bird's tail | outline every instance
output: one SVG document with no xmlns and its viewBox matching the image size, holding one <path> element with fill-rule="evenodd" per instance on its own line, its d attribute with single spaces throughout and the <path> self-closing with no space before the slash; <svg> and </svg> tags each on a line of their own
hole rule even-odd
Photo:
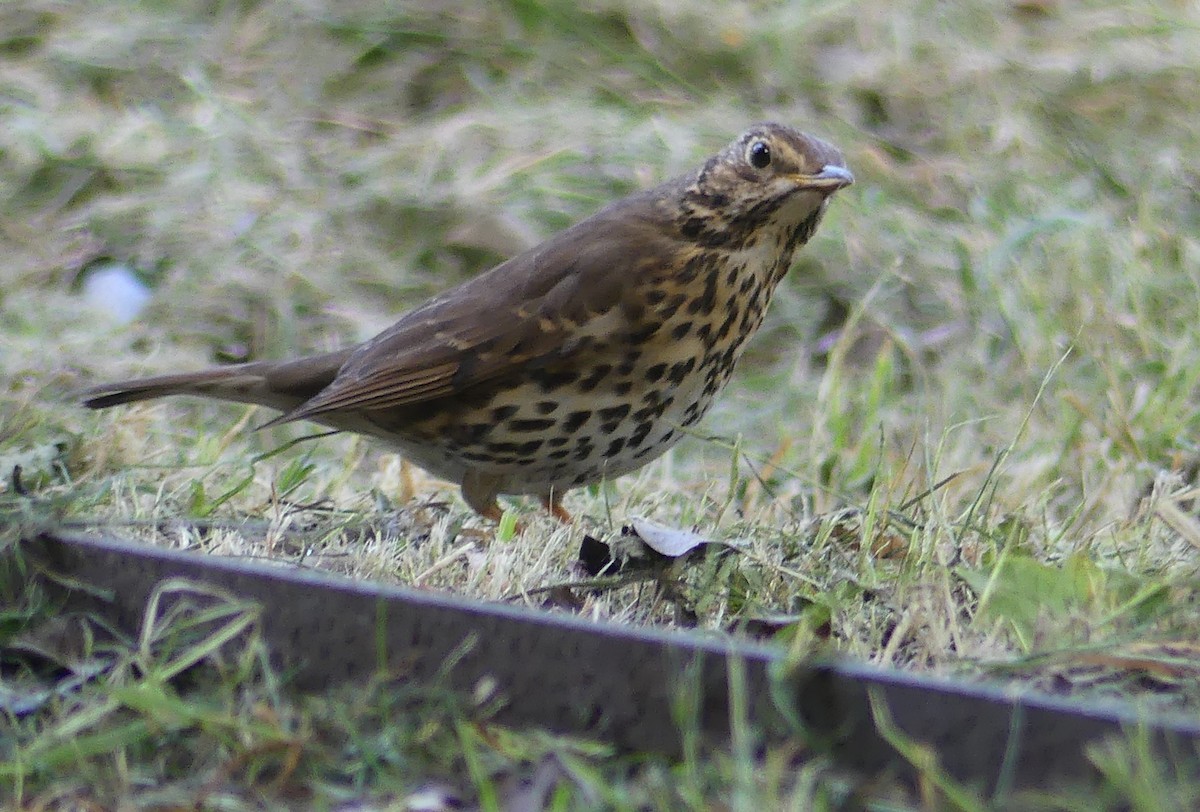
<svg viewBox="0 0 1200 812">
<path fill-rule="evenodd" d="M 349 353 L 349 350 L 284 362 L 254 362 L 187 373 L 173 374 L 101 384 L 81 393 L 85 407 L 99 409 L 172 395 L 188 395 L 220 400 L 262 405 L 285 412 L 291 411 L 332 382 Z"/>
</svg>

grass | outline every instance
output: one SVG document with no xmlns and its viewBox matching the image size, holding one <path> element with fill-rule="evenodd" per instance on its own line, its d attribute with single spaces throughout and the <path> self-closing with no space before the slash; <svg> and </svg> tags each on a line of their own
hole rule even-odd
<svg viewBox="0 0 1200 812">
<path fill-rule="evenodd" d="M 568 579 L 582 534 L 610 535 L 635 514 L 742 544 L 744 552 L 686 572 L 680 591 L 686 613 L 645 584 L 582 596 L 584 614 L 628 623 L 669 623 L 688 615 L 706 629 L 782 612 L 829 650 L 913 670 L 997 678 L 1083 696 L 1116 696 L 1192 716 L 1200 705 L 1195 592 L 1200 525 L 1196 514 L 1200 287 L 1200 101 L 1200 17 L 1188 4 L 1059 2 L 746 5 L 515 0 L 473 8 L 287 2 L 99 3 L 21 0 L 0 6 L 0 243 L 0 456 L 8 527 L 60 518 L 167 545 L 296 560 L 342 572 L 498 599 Z M 768 117 L 794 123 L 842 146 L 856 177 L 776 295 L 768 321 L 699 434 L 641 472 L 567 497 L 580 525 L 561 528 L 522 502 L 509 503 L 530 525 L 523 537 L 486 543 L 461 531 L 478 525 L 453 490 L 350 436 L 291 445 L 308 427 L 250 432 L 266 415 L 239 407 L 177 400 L 97 414 L 78 409 L 71 394 L 87 384 L 139 374 L 327 349 L 370 336 L 410 305 L 553 233 L 612 199 L 691 167 L 751 122 Z M 515 777 L 549 775 L 559 807 L 812 807 L 839 798 L 818 766 L 793 774 L 772 756 L 747 780 L 745 763 L 632 764 L 580 746 L 529 736 L 483 739 L 438 697 L 396 698 L 394 685 L 353 697 L 286 697 L 251 658 L 231 671 L 209 665 L 188 690 L 120 668 L 132 645 L 114 644 L 101 681 L 28 717 L 0 716 L 8 766 L 21 763 L 16 803 L 66 805 L 84 791 L 102 805 L 170 803 L 215 786 L 209 805 L 397 799 L 436 783 L 480 804 Z M 1112 785 L 1101 799 L 1058 799 L 1056 808 L 1186 805 L 1187 781 L 1166 778 L 1130 748 L 1096 755 Z M 138 319 L 121 325 L 87 298 L 87 278 L 112 263 L 130 269 L 152 296 Z M 4 625 L 8 639 L 42 611 L 29 599 Z M 53 751 L 64 728 L 92 750 Z M 19 463 L 28 498 L 15 494 L 8 472 Z M 384 724 L 405 701 L 405 724 Z M 181 753 L 203 766 L 184 775 Z"/>
</svg>

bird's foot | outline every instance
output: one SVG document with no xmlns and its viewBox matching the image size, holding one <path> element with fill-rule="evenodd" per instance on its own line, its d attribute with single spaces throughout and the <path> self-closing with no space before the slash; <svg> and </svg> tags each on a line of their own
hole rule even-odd
<svg viewBox="0 0 1200 812">
<path fill-rule="evenodd" d="M 565 524 L 574 524 L 574 519 L 571 513 L 564 508 L 561 502 L 561 498 L 559 494 L 552 493 L 552 494 L 542 497 L 542 503 L 545 509 L 555 518 L 559 521 Z"/>
</svg>

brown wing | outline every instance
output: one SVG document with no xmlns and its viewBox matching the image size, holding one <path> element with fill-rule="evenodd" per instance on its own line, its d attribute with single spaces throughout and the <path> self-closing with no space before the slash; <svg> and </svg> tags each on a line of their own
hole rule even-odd
<svg viewBox="0 0 1200 812">
<path fill-rule="evenodd" d="M 279 422 L 310 418 L 332 410 L 389 408 L 447 396 L 506 375 L 520 368 L 567 358 L 578 348 L 577 336 L 601 325 L 615 329 L 639 310 L 646 285 L 656 268 L 662 269 L 671 246 L 653 195 L 644 193 L 598 213 L 536 247 L 439 296 L 402 317 L 397 323 L 355 350 L 329 386 L 285 416 Z"/>
</svg>

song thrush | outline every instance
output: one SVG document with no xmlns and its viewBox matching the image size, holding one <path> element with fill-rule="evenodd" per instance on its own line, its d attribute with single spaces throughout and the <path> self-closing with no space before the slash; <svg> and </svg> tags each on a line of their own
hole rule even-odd
<svg viewBox="0 0 1200 812">
<path fill-rule="evenodd" d="M 754 126 L 693 172 L 614 203 L 545 242 L 422 304 L 370 341 L 337 352 L 289 361 L 263 361 L 103 385 L 87 391 L 86 405 L 95 409 L 178 393 L 262 405 L 284 412 L 267 426 L 301 419 L 382 439 L 420 467 L 459 484 L 466 502 L 480 514 L 497 519 L 497 494 L 536 494 L 559 518 L 569 518 L 559 501 L 566 490 L 630 472 L 661 455 L 704 415 L 761 322 L 775 288 L 789 268 L 793 252 L 813 235 L 834 192 L 854 182 L 838 148 L 778 123 Z"/>
</svg>

